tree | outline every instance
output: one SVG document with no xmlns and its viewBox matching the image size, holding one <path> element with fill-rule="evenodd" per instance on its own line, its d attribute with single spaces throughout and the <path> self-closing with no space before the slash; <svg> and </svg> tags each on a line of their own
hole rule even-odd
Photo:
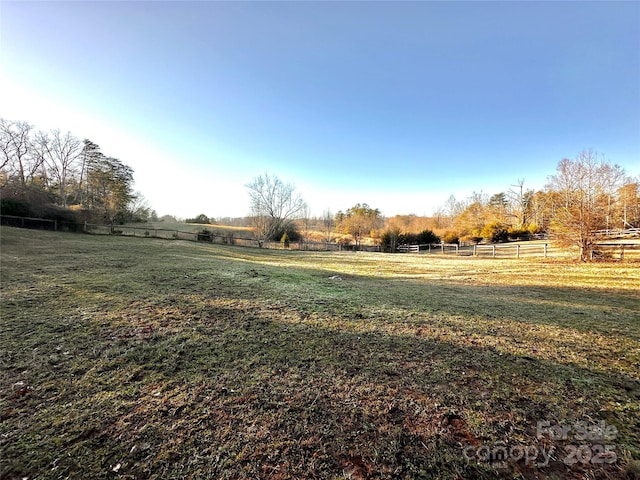
<svg viewBox="0 0 640 480">
<path fill-rule="evenodd" d="M 636 228 L 640 227 L 640 181 L 628 178 L 623 186 L 618 191 L 619 204 L 617 216 L 620 221 L 620 226 L 623 228 Z"/>
<path fill-rule="evenodd" d="M 278 241 L 286 231 L 292 240 L 291 229 L 296 230 L 293 221 L 303 210 L 306 204 L 300 195 L 295 192 L 295 186 L 290 183 L 285 183 L 275 176 L 266 173 L 254 178 L 252 182 L 246 185 L 249 191 L 252 224 L 260 247 L 268 240 Z"/>
<path fill-rule="evenodd" d="M 322 223 L 324 236 L 327 243 L 331 241 L 331 235 L 333 230 L 335 226 L 335 222 L 334 217 L 330 209 L 328 209 L 324 211 L 323 210 L 322 219 L 321 218 Z"/>
<path fill-rule="evenodd" d="M 381 247 L 383 252 L 391 253 L 395 253 L 397 251 L 397 247 L 401 244 L 402 240 L 402 235 L 401 231 L 398 227 L 392 226 L 386 230 L 383 234 L 381 238 Z"/>
<path fill-rule="evenodd" d="M 312 221 L 310 211 L 308 205 L 305 204 L 301 210 L 299 215 L 300 219 L 299 221 L 300 227 L 301 238 L 306 248 L 307 248 L 311 232 Z M 287 241 L 291 240 L 287 234 Z M 286 236 L 286 230 L 285 233 Z"/>
<path fill-rule="evenodd" d="M 517 220 L 517 228 L 522 229 L 526 228 L 529 222 L 529 218 L 531 207 L 532 198 L 535 193 L 531 190 L 524 190 L 524 179 L 518 179 L 517 184 L 511 186 L 517 189 L 510 189 L 508 195 L 512 205 L 512 211 Z"/>
<path fill-rule="evenodd" d="M 491 196 L 487 205 L 485 216 L 485 223 L 494 223 L 492 222 L 507 223 L 511 216 L 509 210 L 509 203 L 507 197 L 504 192 L 500 192 Z"/>
<path fill-rule="evenodd" d="M 25 122 L 10 121 L 0 118 L 0 192 L 4 200 L 13 197 L 11 201 L 24 204 L 24 211 L 33 216 L 48 215 L 54 205 L 64 208 L 70 205 L 79 206 L 86 210 L 83 214 L 84 219 L 99 215 L 110 224 L 133 220 L 139 221 L 148 219 L 150 210 L 142 195 L 133 193 L 133 170 L 118 160 L 102 154 L 98 145 L 88 140 L 81 142 L 69 132 L 63 134 L 58 130 L 34 132 L 33 127 Z"/>
<path fill-rule="evenodd" d="M 42 164 L 46 166 L 46 174 L 42 176 L 50 180 L 54 183 L 49 187 L 54 187 L 57 192 L 61 206 L 66 207 L 68 202 L 68 192 L 67 188 L 79 158 L 82 152 L 82 145 L 79 139 L 74 136 L 69 132 L 63 135 L 59 130 L 54 130 L 49 134 L 42 132 L 37 133 L 35 139 L 35 148 L 42 161 Z"/>
<path fill-rule="evenodd" d="M 79 158 L 80 167 L 74 187 L 74 203 L 81 205 L 86 206 L 89 201 L 89 187 L 87 183 L 88 173 L 89 166 L 99 161 L 103 156 L 98 145 L 88 139 L 84 139 L 82 149 Z"/>
<path fill-rule="evenodd" d="M 124 223 L 128 217 L 130 203 L 136 198 L 133 192 L 133 170 L 116 158 L 101 156 L 91 160 L 87 168 L 87 178 L 89 206 L 99 211 L 108 224 Z"/>
<path fill-rule="evenodd" d="M 354 239 L 357 248 L 360 246 L 362 237 L 370 233 L 374 230 L 379 227 L 381 220 L 381 214 L 379 209 L 374 209 L 365 204 L 357 204 L 349 209 L 344 213 L 340 211 L 336 214 L 336 226 L 344 233 L 350 234 Z"/>
<path fill-rule="evenodd" d="M 455 218 L 455 225 L 461 239 L 470 239 L 476 242 L 482 240 L 482 230 L 487 222 L 487 212 L 486 212 L 488 200 L 482 192 L 478 193 L 474 192 L 468 201 L 467 206 L 462 213 Z"/>
<path fill-rule="evenodd" d="M 3 187 L 10 183 L 14 184 L 18 195 L 23 195 L 41 167 L 42 161 L 40 157 L 34 154 L 33 142 L 31 136 L 32 126 L 26 122 L 11 121 L 0 118 L 0 148 L 1 152 L 0 169 L 3 173 L 3 182 L 1 186 Z"/>
<path fill-rule="evenodd" d="M 446 219 L 445 227 L 449 228 L 453 226 L 455 218 L 462 214 L 466 207 L 465 203 L 457 200 L 454 195 L 450 195 L 444 206 L 441 212 L 442 216 Z"/>
<path fill-rule="evenodd" d="M 153 221 L 152 217 L 153 217 L 152 213 L 156 213 L 151 208 L 147 200 L 141 192 L 137 191 L 133 195 L 127 208 L 126 222 L 139 223 L 145 223 L 149 221 Z M 157 213 L 156 218 L 157 220 Z"/>
<path fill-rule="evenodd" d="M 210 224 L 211 223 L 209 217 L 204 214 L 199 214 L 199 215 L 193 218 L 189 218 L 184 221 L 187 223 L 208 224 Z"/>
<path fill-rule="evenodd" d="M 549 189 L 558 193 L 560 202 L 556 209 L 551 225 L 551 230 L 562 244 L 579 247 L 581 261 L 590 261 L 597 243 L 597 230 L 607 227 L 612 206 L 615 202 L 615 194 L 624 177 L 624 170 L 617 165 L 612 165 L 592 150 L 582 150 L 574 160 L 564 159 L 559 162 L 556 175 L 550 177 Z"/>
</svg>

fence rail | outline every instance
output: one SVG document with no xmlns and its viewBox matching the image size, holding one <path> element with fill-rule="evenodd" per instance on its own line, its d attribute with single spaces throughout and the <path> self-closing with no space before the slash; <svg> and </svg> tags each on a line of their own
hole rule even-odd
<svg viewBox="0 0 640 480">
<path fill-rule="evenodd" d="M 548 244 L 546 243 L 541 244 L 539 243 L 529 245 L 517 243 L 518 244 L 504 244 L 498 245 L 494 244 L 488 245 L 473 245 L 473 256 L 485 256 L 489 255 L 493 258 L 499 257 L 512 256 L 519 258 L 522 256 L 541 256 L 544 258 L 548 258 Z"/>
<path fill-rule="evenodd" d="M 451 243 L 438 243 L 434 244 L 427 244 L 405 245 L 400 245 L 397 250 L 402 253 L 418 253 L 422 252 L 427 253 L 434 253 L 438 252 L 444 254 L 459 254 L 460 248 L 459 244 Z"/>
<path fill-rule="evenodd" d="M 50 230 L 58 230 L 58 224 L 57 220 L 46 219 L 30 217 L 24 217 L 8 215 L 0 215 L 0 225 L 12 226 L 22 228 L 26 228 Z"/>
<path fill-rule="evenodd" d="M 548 253 L 548 243 L 516 244 L 499 244 L 462 246 L 457 244 L 450 244 L 441 243 L 437 244 L 401 245 L 397 250 L 402 253 L 422 253 L 426 254 L 433 253 L 472 256 L 511 257 L 519 258 L 522 256 L 541 256 L 547 259 Z"/>
<path fill-rule="evenodd" d="M 640 243 L 618 242 L 620 243 L 598 243 L 592 254 L 592 260 L 617 260 L 622 261 L 626 258 L 632 257 L 636 258 L 640 258 Z"/>
<path fill-rule="evenodd" d="M 627 237 L 640 237 L 640 228 L 630 228 L 628 229 L 611 229 L 597 230 L 592 232 L 597 236 L 606 237 L 616 237 L 620 238 Z"/>
</svg>

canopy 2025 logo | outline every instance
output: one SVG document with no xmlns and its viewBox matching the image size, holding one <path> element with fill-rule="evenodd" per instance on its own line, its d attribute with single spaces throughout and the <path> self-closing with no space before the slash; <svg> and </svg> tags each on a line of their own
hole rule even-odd
<svg viewBox="0 0 640 480">
<path fill-rule="evenodd" d="M 517 462 L 523 461 L 527 465 L 533 465 L 541 467 L 547 466 L 552 461 L 558 461 L 567 465 L 582 464 L 611 464 L 617 461 L 616 446 L 613 442 L 619 433 L 616 427 L 603 421 L 595 422 L 580 421 L 570 424 L 552 423 L 546 420 L 541 420 L 536 423 L 536 444 L 525 445 L 517 443 L 509 445 L 505 442 L 496 442 L 495 444 L 471 445 L 463 448 L 463 456 L 469 461 L 484 462 L 489 463 L 498 468 L 506 465 L 508 461 Z"/>
</svg>

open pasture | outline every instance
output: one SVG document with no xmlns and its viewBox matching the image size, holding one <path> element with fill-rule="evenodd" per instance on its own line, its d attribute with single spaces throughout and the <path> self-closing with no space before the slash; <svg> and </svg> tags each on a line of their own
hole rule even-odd
<svg viewBox="0 0 640 480">
<path fill-rule="evenodd" d="M 640 476 L 640 270 L 637 263 L 602 263 L 587 265 L 555 260 L 495 259 L 441 256 L 277 251 L 158 239 L 81 235 L 8 228 L 1 232 L 0 415 L 0 478 L 222 478 L 298 479 L 371 478 L 574 478 L 631 479 Z"/>
</svg>

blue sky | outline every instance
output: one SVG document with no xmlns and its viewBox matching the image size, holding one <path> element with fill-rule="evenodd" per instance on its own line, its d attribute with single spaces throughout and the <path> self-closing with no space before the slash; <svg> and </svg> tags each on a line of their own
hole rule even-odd
<svg viewBox="0 0 640 480">
<path fill-rule="evenodd" d="M 249 213 L 246 183 L 265 171 L 295 184 L 315 215 L 365 202 L 388 214 L 430 214 L 453 193 L 459 200 L 479 191 L 490 194 L 506 191 L 521 178 L 528 188 L 541 189 L 561 158 L 576 156 L 583 148 L 594 148 L 635 176 L 640 175 L 640 2 L 158 2 L 55 2 L 3 1 L 0 5 L 0 117 L 28 121 L 40 129 L 59 128 L 100 144 L 104 153 L 118 158 L 135 169 L 136 186 L 159 214 L 241 216 Z"/>
</svg>

